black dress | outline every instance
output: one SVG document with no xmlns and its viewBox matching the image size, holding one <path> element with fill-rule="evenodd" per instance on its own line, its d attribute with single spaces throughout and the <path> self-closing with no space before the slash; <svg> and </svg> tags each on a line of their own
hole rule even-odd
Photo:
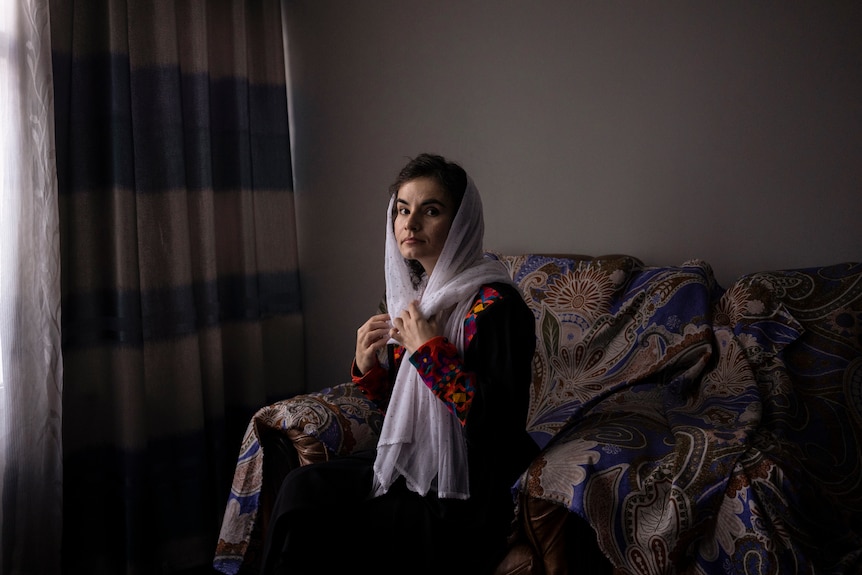
<svg viewBox="0 0 862 575">
<path fill-rule="evenodd" d="M 492 572 L 505 553 L 514 513 L 511 487 L 539 450 L 525 430 L 533 356 L 536 344 L 534 318 L 518 290 L 509 284 L 484 285 L 466 322 L 475 321 L 475 330 L 463 357 L 463 369 L 476 375 L 475 393 L 465 420 L 471 498 L 465 500 L 439 499 L 432 492 L 423 497 L 409 490 L 401 479 L 391 486 L 386 494 L 371 498 L 374 450 L 294 469 L 285 478 L 273 510 L 264 550 L 263 567 L 264 574 L 325 574 L 367 570 L 374 573 L 460 574 L 479 575 Z M 396 363 L 389 371 L 393 376 L 398 367 Z"/>
</svg>

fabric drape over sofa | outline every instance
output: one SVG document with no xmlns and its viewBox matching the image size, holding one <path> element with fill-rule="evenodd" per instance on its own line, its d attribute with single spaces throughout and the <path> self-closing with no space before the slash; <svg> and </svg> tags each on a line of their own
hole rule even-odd
<svg viewBox="0 0 862 575">
<path fill-rule="evenodd" d="M 512 489 L 518 515 L 509 555 L 496 571 L 501 575 L 614 571 L 621 574 L 731 573 L 751 575 L 836 573 L 856 575 L 862 568 L 862 296 L 862 263 L 844 263 L 810 268 L 757 272 L 739 278 L 726 288 L 715 283 L 710 265 L 696 259 L 677 266 L 653 267 L 629 256 L 523 255 L 488 254 L 505 263 L 536 317 L 537 342 L 528 429 L 542 449 Z M 249 423 L 235 473 L 214 564 L 223 573 L 253 573 L 273 491 L 290 466 L 323 460 L 375 445 L 382 413 L 350 383 L 345 383 L 262 407 Z"/>
<path fill-rule="evenodd" d="M 524 538 L 541 531 L 537 522 L 547 521 L 548 503 L 589 523 L 603 552 L 619 572 L 628 573 L 854 573 L 862 566 L 862 526 L 859 521 L 862 505 L 862 263 L 849 263 L 806 269 L 759 272 L 744 276 L 725 289 L 714 284 L 710 267 L 701 261 L 668 268 L 621 267 L 615 259 L 576 263 L 564 259 L 533 257 L 505 258 L 540 317 L 541 331 L 530 426 L 545 448 L 518 482 Z M 555 572 L 568 572 L 553 563 L 567 559 L 556 550 L 538 559 Z M 595 296 L 605 286 L 606 298 Z M 590 300 L 595 309 L 579 304 Z"/>
<path fill-rule="evenodd" d="M 63 348 L 65 361 L 64 425 L 64 571 L 71 573 L 170 573 L 210 564 L 235 456 L 248 417 L 262 404 L 300 392 L 304 381 L 301 307 L 298 279 L 282 22 L 280 0 L 160 2 L 138 0 L 58 1 L 51 3 L 61 228 Z"/>
</svg>

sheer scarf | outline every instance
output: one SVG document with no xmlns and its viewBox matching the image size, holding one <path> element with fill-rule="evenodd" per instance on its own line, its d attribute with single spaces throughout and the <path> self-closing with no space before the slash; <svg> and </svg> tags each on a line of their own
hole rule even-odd
<svg viewBox="0 0 862 575">
<path fill-rule="evenodd" d="M 469 495 L 466 440 L 459 421 L 425 384 L 414 366 L 405 357 L 398 371 L 378 444 L 374 468 L 374 496 L 385 493 L 399 476 L 403 476 L 409 489 L 424 496 L 433 489 L 440 498 L 468 499 Z M 424 317 L 437 316 L 446 336 L 464 358 L 464 319 L 481 286 L 493 282 L 511 282 L 509 275 L 499 262 L 484 257 L 483 247 L 484 225 L 481 199 L 473 182 L 469 177 L 465 193 L 433 272 L 417 287 L 413 286 L 407 264 L 400 253 L 393 227 L 394 195 L 390 201 L 386 227 L 385 264 L 387 308 L 392 318 L 398 317 L 415 299 Z"/>
</svg>

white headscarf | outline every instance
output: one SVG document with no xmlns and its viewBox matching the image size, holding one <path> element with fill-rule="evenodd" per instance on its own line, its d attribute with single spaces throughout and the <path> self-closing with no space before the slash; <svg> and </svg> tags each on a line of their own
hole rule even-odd
<svg viewBox="0 0 862 575">
<path fill-rule="evenodd" d="M 458 420 L 424 383 L 414 366 L 405 356 L 398 371 L 378 444 L 374 470 L 374 495 L 384 494 L 399 476 L 404 476 L 409 489 L 422 495 L 435 488 L 440 498 L 469 499 L 469 490 L 466 443 L 462 427 Z M 394 194 L 390 202 L 387 217 L 385 256 L 386 289 L 387 307 L 391 318 L 396 318 L 415 300 L 419 300 L 419 309 L 424 317 L 437 316 L 446 336 L 464 357 L 464 319 L 481 286 L 493 282 L 512 282 L 507 271 L 499 262 L 484 257 L 483 244 L 484 226 L 481 199 L 475 186 L 469 176 L 465 193 L 433 272 L 420 286 L 414 288 L 406 261 L 400 253 L 393 226 Z"/>
</svg>

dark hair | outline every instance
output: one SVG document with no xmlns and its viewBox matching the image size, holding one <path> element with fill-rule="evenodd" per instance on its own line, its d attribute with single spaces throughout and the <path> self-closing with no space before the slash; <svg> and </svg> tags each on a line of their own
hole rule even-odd
<svg viewBox="0 0 862 575">
<path fill-rule="evenodd" d="M 458 164 L 447 160 L 439 155 L 423 153 L 410 160 L 402 169 L 395 180 L 389 188 L 390 194 L 395 195 L 404 183 L 420 178 L 427 177 L 434 179 L 441 186 L 454 202 L 455 213 L 457 212 L 466 189 L 467 183 L 467 175 L 465 170 Z"/>
<path fill-rule="evenodd" d="M 395 196 L 404 184 L 415 179 L 428 177 L 433 179 L 443 188 L 454 204 L 453 213 L 457 213 L 466 190 L 467 184 L 467 175 L 465 170 L 458 164 L 447 160 L 439 155 L 423 153 L 410 160 L 401 170 L 389 189 L 391 195 Z M 425 271 L 419 262 L 415 260 L 405 260 L 409 268 L 412 281 L 414 288 L 418 286 Z"/>
</svg>

